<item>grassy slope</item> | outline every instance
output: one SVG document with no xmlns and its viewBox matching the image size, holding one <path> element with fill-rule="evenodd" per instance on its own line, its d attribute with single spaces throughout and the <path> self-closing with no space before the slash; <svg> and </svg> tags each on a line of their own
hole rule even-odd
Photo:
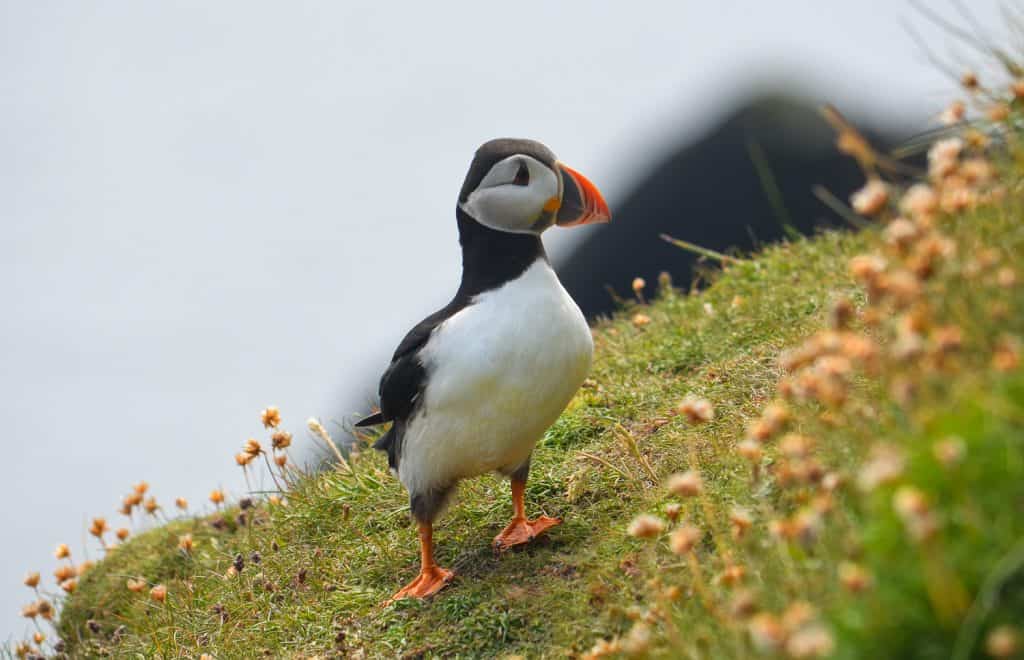
<svg viewBox="0 0 1024 660">
<path fill-rule="evenodd" d="M 386 471 L 383 457 L 367 450 L 354 461 L 354 473 L 335 471 L 300 480 L 285 507 L 259 506 L 254 526 L 216 531 L 204 521 L 177 521 L 131 540 L 82 578 L 60 619 L 61 636 L 79 652 L 248 656 L 258 653 L 299 655 L 362 652 L 371 657 L 408 654 L 560 656 L 589 649 L 597 639 L 627 632 L 638 614 L 656 601 L 649 577 L 683 586 L 683 598 L 660 609 L 677 627 L 655 625 L 654 646 L 705 658 L 749 655 L 747 629 L 727 613 L 732 591 L 711 578 L 730 562 L 744 565 L 761 607 L 777 612 L 795 599 L 810 600 L 830 625 L 842 656 L 945 657 L 962 627 L 963 602 L 946 617 L 934 583 L 958 584 L 969 601 L 1024 530 L 1024 458 L 1019 437 L 1024 411 L 1024 380 L 989 370 L 990 349 L 999 332 L 1024 330 L 1024 312 L 1016 290 L 967 282 L 953 273 L 934 283 L 944 289 L 940 313 L 963 325 L 967 349 L 956 363 L 956 375 L 920 376 L 922 393 L 910 410 L 892 403 L 887 387 L 861 376 L 849 406 L 830 413 L 807 403 L 798 410 L 797 429 L 818 437 L 824 461 L 850 476 L 873 438 L 886 438 L 910 448 L 909 475 L 949 507 L 949 537 L 941 552 L 912 546 L 890 509 L 891 489 L 866 497 L 842 490 L 827 528 L 812 544 L 777 543 L 766 531 L 768 519 L 796 509 L 804 496 L 751 480 L 749 466 L 734 451 L 748 423 L 774 395 L 780 353 L 823 326 L 830 301 L 840 294 L 864 302 L 847 272 L 848 259 L 878 239 L 875 233 L 830 234 L 768 249 L 755 260 L 732 266 L 700 295 L 669 294 L 643 310 L 652 322 L 638 327 L 630 310 L 596 329 L 597 360 L 591 381 L 538 447 L 527 493 L 528 511 L 561 516 L 566 522 L 530 548 L 495 559 L 489 543 L 510 516 L 507 484 L 488 476 L 466 483 L 436 533 L 439 561 L 459 574 L 455 583 L 430 602 L 402 602 L 386 609 L 379 604 L 415 574 L 418 553 L 403 490 Z M 706 496 L 684 504 L 683 516 L 708 530 L 698 554 L 703 575 L 697 583 L 691 566 L 666 552 L 664 540 L 652 544 L 625 535 L 626 524 L 639 512 L 657 512 L 669 499 L 657 480 L 692 466 L 702 470 Z M 995 244 L 1007 264 L 1019 263 L 1024 240 L 1014 201 L 945 221 L 962 254 Z M 965 438 L 972 466 L 952 478 L 931 459 L 931 441 L 953 432 Z M 858 598 L 836 587 L 836 564 L 844 558 L 856 558 L 875 573 L 876 588 Z M 715 403 L 715 420 L 695 428 L 673 413 L 676 403 L 691 391 Z M 168 602 L 159 605 L 124 588 L 125 578 L 137 575 L 168 585 Z M 756 522 L 747 540 L 735 541 L 728 532 L 727 512 L 736 503 L 752 509 Z M 190 557 L 177 550 L 178 535 L 192 531 L 196 549 Z M 236 577 L 223 577 L 239 552 L 246 561 Z M 989 309 L 998 299 L 1009 312 L 994 322 Z M 653 476 L 632 451 L 633 445 L 652 468 Z M 99 623 L 99 633 L 90 632 L 87 619 Z M 919 645 L 922 630 L 933 642 Z"/>
</svg>

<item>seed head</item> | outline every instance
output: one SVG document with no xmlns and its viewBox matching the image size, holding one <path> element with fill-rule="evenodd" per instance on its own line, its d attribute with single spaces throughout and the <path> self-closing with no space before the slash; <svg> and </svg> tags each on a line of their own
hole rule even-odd
<svg viewBox="0 0 1024 660">
<path fill-rule="evenodd" d="M 281 421 L 280 412 L 276 406 L 269 406 L 261 411 L 261 420 L 265 428 L 277 428 Z"/>
<path fill-rule="evenodd" d="M 878 179 L 870 179 L 862 188 L 854 192 L 851 196 L 851 206 L 858 214 L 869 216 L 876 215 L 884 209 L 889 199 L 889 192 L 888 187 L 885 183 Z"/>
<path fill-rule="evenodd" d="M 691 424 L 697 424 L 711 421 L 714 417 L 714 409 L 711 403 L 705 399 L 689 394 L 677 405 L 677 411 L 681 414 L 685 415 Z"/>
<path fill-rule="evenodd" d="M 286 431 L 277 431 L 272 436 L 272 445 L 274 449 L 281 450 L 290 446 L 292 441 L 292 434 Z"/>
<path fill-rule="evenodd" d="M 631 536 L 639 538 L 653 538 L 658 536 L 664 531 L 665 525 L 661 519 L 655 516 L 647 514 L 642 514 L 634 518 L 627 529 L 627 533 Z"/>
<path fill-rule="evenodd" d="M 682 555 L 686 554 L 692 551 L 703 535 L 702 531 L 698 528 L 692 525 L 687 524 L 675 530 L 670 537 L 669 544 L 671 549 L 675 554 Z"/>
<path fill-rule="evenodd" d="M 698 471 L 690 470 L 683 473 L 674 474 L 668 478 L 668 490 L 679 497 L 693 497 L 699 495 L 703 489 L 702 479 Z"/>
<path fill-rule="evenodd" d="M 162 584 L 158 584 L 151 589 L 149 593 L 151 599 L 155 602 L 161 603 L 165 602 L 167 595 L 167 590 L 166 586 Z"/>
<path fill-rule="evenodd" d="M 70 557 L 70 550 L 66 544 L 61 543 L 57 547 L 54 554 L 57 559 L 64 559 Z"/>
</svg>

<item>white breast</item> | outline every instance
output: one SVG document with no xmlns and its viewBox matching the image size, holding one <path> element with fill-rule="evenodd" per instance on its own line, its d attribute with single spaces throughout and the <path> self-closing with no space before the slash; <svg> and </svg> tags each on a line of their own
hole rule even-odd
<svg viewBox="0 0 1024 660">
<path fill-rule="evenodd" d="M 469 477 L 500 469 L 510 470 L 524 462 L 546 429 L 558 418 L 588 373 L 591 364 L 593 347 L 591 332 L 579 308 L 564 289 L 549 265 L 541 258 L 515 280 L 478 296 L 473 303 L 437 327 L 421 355 L 429 377 L 418 412 L 406 428 L 398 477 L 410 492 L 446 485 L 459 478 Z"/>
</svg>

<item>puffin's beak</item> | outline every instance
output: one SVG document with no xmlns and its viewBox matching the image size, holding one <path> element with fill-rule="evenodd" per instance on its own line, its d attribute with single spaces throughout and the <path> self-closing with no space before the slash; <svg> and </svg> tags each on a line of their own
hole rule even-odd
<svg viewBox="0 0 1024 660">
<path fill-rule="evenodd" d="M 580 173 L 559 162 L 555 163 L 562 176 L 564 189 L 561 205 L 556 216 L 556 224 L 565 227 L 611 221 L 611 215 L 606 203 L 596 186 Z"/>
</svg>

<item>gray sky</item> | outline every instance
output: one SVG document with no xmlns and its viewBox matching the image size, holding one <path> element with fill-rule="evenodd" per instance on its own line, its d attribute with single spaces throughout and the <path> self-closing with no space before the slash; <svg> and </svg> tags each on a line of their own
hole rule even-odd
<svg viewBox="0 0 1024 660">
<path fill-rule="evenodd" d="M 612 206 L 644 172 L 646 163 L 716 119 L 716 111 L 769 81 L 788 82 L 851 111 L 878 111 L 921 121 L 955 96 L 949 82 L 927 62 L 898 21 L 909 18 L 940 53 L 958 52 L 906 4 L 881 0 L 741 2 L 406 3 L 366 2 L 68 2 L 0 0 L 0 292 L 6 304 L 0 331 L 0 398 L 9 414 L 3 449 L 9 467 L 0 489 L 0 528 L 11 542 L 0 544 L 0 639 L 27 629 L 17 610 L 30 594 L 19 585 L 26 570 L 41 570 L 50 586 L 54 545 L 68 541 L 81 559 L 86 519 L 101 514 L 119 525 L 114 509 L 133 481 L 147 478 L 164 504 L 181 494 L 198 503 L 218 484 L 237 495 L 245 487 L 231 457 L 247 436 L 259 434 L 258 409 L 276 403 L 294 432 L 309 415 L 330 417 L 349 394 L 384 367 L 389 352 L 411 325 L 447 300 L 457 283 L 459 265 L 453 212 L 457 191 L 475 147 L 486 139 L 504 135 L 539 139 L 601 186 Z M 1000 26 L 996 2 L 970 2 L 984 25 Z M 546 238 L 556 257 L 568 248 L 572 230 L 556 230 Z"/>
</svg>

